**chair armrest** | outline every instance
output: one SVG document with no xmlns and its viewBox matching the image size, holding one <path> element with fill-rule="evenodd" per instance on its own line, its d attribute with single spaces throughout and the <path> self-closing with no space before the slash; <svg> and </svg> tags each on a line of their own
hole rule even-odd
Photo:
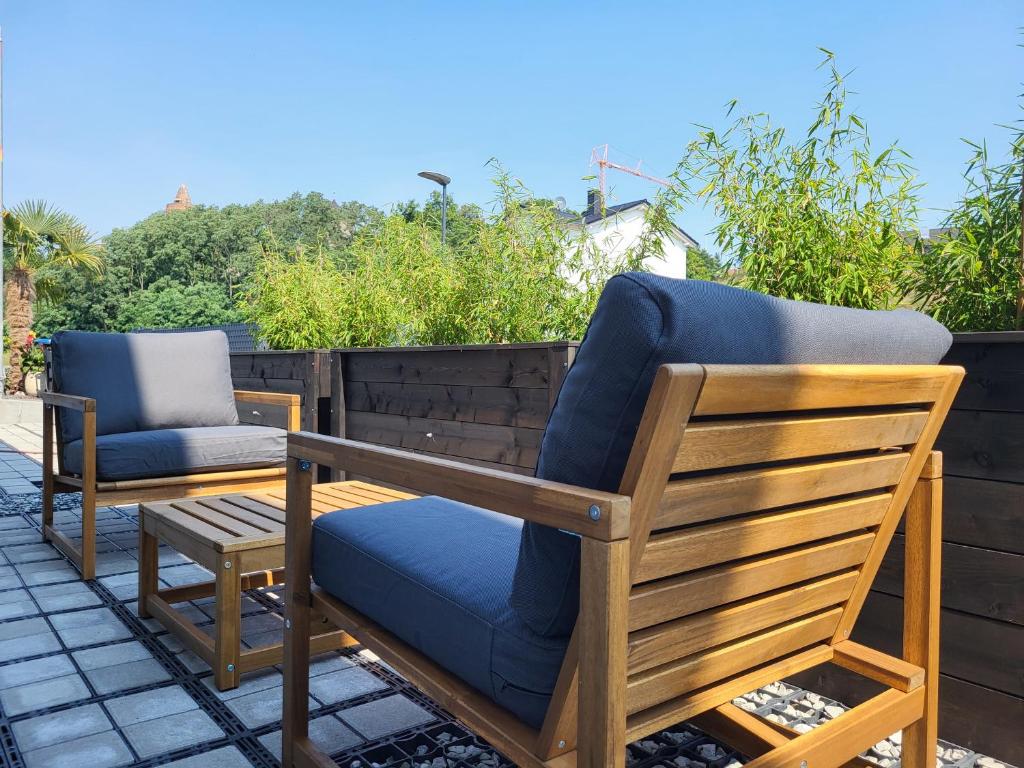
<svg viewBox="0 0 1024 768">
<path fill-rule="evenodd" d="M 95 412 L 96 408 L 96 399 L 59 393 L 49 392 L 42 392 L 40 396 L 44 404 L 50 406 L 66 408 L 80 412 Z"/>
<path fill-rule="evenodd" d="M 630 502 L 629 497 L 413 453 L 377 445 L 299 431 L 288 436 L 288 457 L 355 473 L 418 491 L 485 508 L 525 520 L 569 531 L 588 538 L 605 541 L 629 538 Z M 289 472 L 293 472 L 294 462 L 289 462 Z"/>
<path fill-rule="evenodd" d="M 288 408 L 288 422 L 287 427 L 288 431 L 298 431 L 301 427 L 300 395 L 296 394 L 277 393 L 277 392 L 234 390 L 234 398 L 236 403 L 244 403 L 280 406 Z"/>
</svg>

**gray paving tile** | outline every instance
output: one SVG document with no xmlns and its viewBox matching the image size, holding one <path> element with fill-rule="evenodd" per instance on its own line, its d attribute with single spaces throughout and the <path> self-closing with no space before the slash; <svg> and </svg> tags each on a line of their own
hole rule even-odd
<svg viewBox="0 0 1024 768">
<path fill-rule="evenodd" d="M 310 692 L 316 699 L 324 704 L 331 704 L 351 699 L 372 692 L 387 689 L 388 685 L 380 679 L 359 667 L 353 667 L 330 672 L 310 679 Z"/>
<path fill-rule="evenodd" d="M 200 710 L 192 710 L 125 727 L 123 733 L 140 757 L 144 758 L 222 737 L 224 733 L 208 715 Z"/>
<path fill-rule="evenodd" d="M 96 669 L 85 672 L 86 677 L 98 694 L 105 694 L 169 680 L 171 676 L 156 659 L 144 659 Z"/>
<path fill-rule="evenodd" d="M 325 675 L 329 672 L 333 672 L 339 669 L 347 669 L 355 666 L 355 662 L 347 657 L 337 653 L 328 652 L 315 656 L 309 660 L 309 673 L 310 677 L 315 677 L 318 675 Z"/>
<path fill-rule="evenodd" d="M 252 768 L 252 765 L 236 747 L 228 746 L 166 764 L 165 768 Z"/>
<path fill-rule="evenodd" d="M 341 711 L 339 715 L 345 723 L 368 739 L 372 740 L 383 736 L 430 722 L 436 719 L 431 713 L 400 694 L 396 694 Z"/>
<path fill-rule="evenodd" d="M 24 720 L 11 725 L 14 735 L 20 749 L 25 752 L 109 730 L 113 726 L 98 703 L 83 706 Z"/>
<path fill-rule="evenodd" d="M 0 702 L 6 715 L 10 717 L 32 711 L 87 698 L 91 695 L 84 681 L 76 673 L 15 687 L 0 691 Z"/>
<path fill-rule="evenodd" d="M 57 636 L 48 630 L 43 633 L 0 641 L 0 662 L 9 661 L 15 659 L 28 657 L 62 650 Z"/>
<path fill-rule="evenodd" d="M 0 620 L 4 620 L 16 618 L 20 618 L 39 614 L 39 610 L 35 602 L 30 599 L 19 602 L 12 602 L 0 604 Z"/>
<path fill-rule="evenodd" d="M 41 618 L 35 618 L 22 621 L 4 623 L 0 625 L 0 642 L 15 638 L 19 638 L 37 634 L 45 633 L 50 631 L 47 622 Z"/>
<path fill-rule="evenodd" d="M 196 709 L 198 705 L 181 686 L 168 686 L 154 690 L 142 692 L 105 701 L 104 706 L 116 724 L 123 727 L 146 721 Z"/>
<path fill-rule="evenodd" d="M 24 755 L 26 768 L 91 768 L 110 768 L 131 764 L 134 759 L 124 740 L 113 731 L 108 731 L 29 752 Z"/>
<path fill-rule="evenodd" d="M 48 613 L 88 607 L 102 604 L 102 600 L 86 585 L 79 581 L 37 587 L 33 587 L 30 591 L 43 610 Z"/>
<path fill-rule="evenodd" d="M 344 725 L 333 716 L 327 715 L 309 721 L 309 736 L 314 745 L 328 755 L 350 748 L 362 742 L 362 738 Z M 280 761 L 282 753 L 282 732 L 278 730 L 260 737 L 259 742 Z"/>
<path fill-rule="evenodd" d="M 267 724 L 281 719 L 283 698 L 281 689 L 275 688 L 253 693 L 226 701 L 227 705 L 246 726 L 252 728 Z M 309 703 L 310 709 L 315 709 L 319 705 L 310 698 Z"/>
<path fill-rule="evenodd" d="M 75 651 L 72 655 L 77 663 L 84 671 L 152 658 L 150 654 L 142 644 L 137 641 L 130 641 L 79 651 Z"/>
<path fill-rule="evenodd" d="M 194 673 L 210 672 L 210 666 L 193 652 L 188 649 L 177 654 L 177 659 L 190 671 Z"/>
<path fill-rule="evenodd" d="M 283 675 L 273 667 L 243 674 L 240 679 L 240 683 L 237 688 L 226 691 L 219 691 L 216 686 L 212 675 L 204 678 L 203 682 L 210 691 L 223 701 L 239 698 L 257 692 L 281 687 L 283 683 Z"/>
<path fill-rule="evenodd" d="M 63 676 L 74 673 L 75 669 L 70 659 L 65 655 L 61 654 L 8 665 L 0 666 L 0 690 Z"/>
<path fill-rule="evenodd" d="M 5 555 L 8 561 L 12 563 L 25 563 L 58 559 L 62 557 L 51 544 L 41 543 L 27 544 L 19 546 L 11 546 L 5 548 Z"/>
<path fill-rule="evenodd" d="M 30 596 L 29 592 L 24 589 L 13 589 L 0 592 L 0 605 L 28 600 Z"/>
</svg>

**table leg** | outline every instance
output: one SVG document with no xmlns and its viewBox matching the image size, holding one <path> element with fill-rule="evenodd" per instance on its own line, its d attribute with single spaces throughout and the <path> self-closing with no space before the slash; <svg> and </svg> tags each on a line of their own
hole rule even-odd
<svg viewBox="0 0 1024 768">
<path fill-rule="evenodd" d="M 216 574 L 215 654 L 214 676 L 216 687 L 221 691 L 237 688 L 239 681 L 240 635 L 241 607 L 241 575 L 237 555 L 222 554 Z"/>
<path fill-rule="evenodd" d="M 147 604 L 147 597 L 158 592 L 158 549 L 159 543 L 156 537 L 146 531 L 144 513 L 140 506 L 139 515 L 139 578 L 138 615 L 143 618 L 149 618 L 150 614 Z"/>
</svg>

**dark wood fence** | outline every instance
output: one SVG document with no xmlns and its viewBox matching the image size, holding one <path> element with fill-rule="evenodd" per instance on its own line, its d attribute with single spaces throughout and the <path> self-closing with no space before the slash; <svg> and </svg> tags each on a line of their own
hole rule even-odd
<svg viewBox="0 0 1024 768">
<path fill-rule="evenodd" d="M 331 354 L 332 434 L 437 456 L 526 473 L 534 471 L 547 416 L 578 346 L 574 341 L 530 344 L 334 350 Z"/>
<path fill-rule="evenodd" d="M 330 398 L 329 353 L 324 350 L 306 351 L 276 351 L 231 353 L 232 380 L 236 389 L 299 394 L 301 398 L 303 430 L 329 434 L 330 418 Z M 274 426 L 284 426 L 286 422 L 283 408 L 260 406 L 258 412 L 248 412 L 240 415 L 246 423 L 262 423 Z"/>
<path fill-rule="evenodd" d="M 936 446 L 944 453 L 944 493 L 941 636 L 940 737 L 1016 764 L 1024 764 L 1024 333 L 956 334 L 955 343 L 945 362 L 963 365 L 968 373 Z M 897 534 L 852 638 L 887 652 L 899 653 L 901 646 L 903 575 L 903 539 Z M 807 674 L 798 682 L 842 701 L 858 701 L 870 691 L 857 679 L 828 667 Z"/>
</svg>

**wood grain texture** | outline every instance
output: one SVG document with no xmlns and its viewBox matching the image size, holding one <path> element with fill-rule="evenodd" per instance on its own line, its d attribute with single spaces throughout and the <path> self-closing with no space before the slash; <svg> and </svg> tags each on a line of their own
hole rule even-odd
<svg viewBox="0 0 1024 768">
<path fill-rule="evenodd" d="M 690 571 L 839 535 L 860 529 L 871 529 L 880 522 L 891 501 L 891 494 L 877 494 L 780 512 L 766 513 L 653 535 L 648 542 L 635 578 L 639 581 L 647 581 L 685 571 Z"/>
<path fill-rule="evenodd" d="M 426 419 L 382 413 L 371 413 L 349 410 L 346 416 L 347 435 L 351 439 L 375 444 L 441 454 L 456 458 L 470 458 L 531 468 L 536 465 L 543 430 L 435 419 Z"/>
<path fill-rule="evenodd" d="M 750 464 L 756 464 L 909 445 L 915 443 L 927 420 L 927 413 L 919 410 L 863 414 L 846 414 L 827 416 L 785 416 L 698 422 L 688 426 L 672 468 L 674 474 Z"/>
<path fill-rule="evenodd" d="M 909 459 L 905 451 L 860 458 L 807 463 L 774 468 L 738 471 L 725 474 L 670 481 L 662 498 L 654 525 L 658 529 L 690 524 L 713 519 L 894 486 L 902 475 Z"/>
</svg>

